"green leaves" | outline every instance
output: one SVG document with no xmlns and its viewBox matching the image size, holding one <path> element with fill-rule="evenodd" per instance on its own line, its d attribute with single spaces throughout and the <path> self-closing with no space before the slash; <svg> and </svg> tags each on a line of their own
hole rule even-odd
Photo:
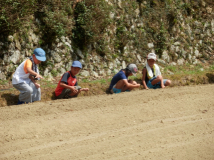
<svg viewBox="0 0 214 160">
<path fill-rule="evenodd" d="M 34 13 L 35 0 L 7 0 L 0 4 L 1 5 L 0 12 L 1 13 L 0 20 L 0 34 L 10 34 L 15 32 L 21 28 L 24 23 L 24 22 L 28 20 L 28 16 Z"/>
<path fill-rule="evenodd" d="M 75 27 L 73 30 L 73 35 L 72 35 L 74 42 L 78 47 L 83 49 L 85 45 L 95 42 L 100 39 L 103 35 L 104 34 L 104 30 L 111 24 L 111 19 L 110 21 L 109 15 L 112 9 L 111 8 L 104 0 L 86 0 L 80 2 L 76 4 L 76 6 L 74 10 L 75 23 Z"/>
</svg>

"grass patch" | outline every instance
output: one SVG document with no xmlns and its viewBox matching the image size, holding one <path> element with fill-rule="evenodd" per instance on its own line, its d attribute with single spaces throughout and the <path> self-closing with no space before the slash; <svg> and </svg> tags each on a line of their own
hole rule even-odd
<svg viewBox="0 0 214 160">
<path fill-rule="evenodd" d="M 0 85 L 5 85 L 9 82 L 7 80 L 0 80 Z"/>
<path fill-rule="evenodd" d="M 164 72 L 166 72 L 168 70 L 172 72 L 176 72 L 176 66 L 168 66 L 164 68 Z"/>
<path fill-rule="evenodd" d="M 209 69 L 210 71 L 214 70 L 214 65 L 210 65 Z"/>
</svg>

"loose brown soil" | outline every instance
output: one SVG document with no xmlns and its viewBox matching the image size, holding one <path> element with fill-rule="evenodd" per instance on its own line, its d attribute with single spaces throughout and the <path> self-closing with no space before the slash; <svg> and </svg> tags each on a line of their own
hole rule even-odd
<svg viewBox="0 0 214 160">
<path fill-rule="evenodd" d="M 104 159 L 108 160 L 112 159 L 116 160 L 146 160 L 150 159 L 155 160 L 214 160 L 214 84 L 189 86 L 174 87 L 154 90 L 138 90 L 127 93 L 108 95 L 87 96 L 64 100 L 58 100 L 42 102 L 38 102 L 30 104 L 0 107 L 0 159 L 49 159 L 53 160 L 66 159 L 78 159 L 99 160 Z"/>
</svg>

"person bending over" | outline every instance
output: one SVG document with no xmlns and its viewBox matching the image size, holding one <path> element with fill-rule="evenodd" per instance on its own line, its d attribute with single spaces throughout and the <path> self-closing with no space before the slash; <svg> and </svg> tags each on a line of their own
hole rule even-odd
<svg viewBox="0 0 214 160">
<path fill-rule="evenodd" d="M 112 93 L 117 93 L 115 94 L 127 91 L 131 91 L 134 88 L 139 88 L 140 86 L 141 85 L 136 83 L 138 82 L 132 80 L 128 80 L 128 77 L 133 75 L 137 75 L 136 74 L 138 70 L 136 65 L 134 64 L 129 64 L 125 69 L 121 69 L 116 75 L 114 75 L 112 79 L 109 87 L 109 91 Z"/>
<path fill-rule="evenodd" d="M 41 62 L 46 60 L 45 52 L 44 50 L 40 48 L 36 48 L 33 53 L 33 55 L 26 60 L 21 63 L 17 68 L 15 72 L 12 77 L 12 81 L 13 87 L 20 91 L 18 102 L 18 104 L 29 103 L 36 101 L 40 101 L 41 99 L 41 95 L 40 84 L 36 81 L 43 77 L 39 74 L 39 70 L 37 64 L 40 64 Z"/>
</svg>

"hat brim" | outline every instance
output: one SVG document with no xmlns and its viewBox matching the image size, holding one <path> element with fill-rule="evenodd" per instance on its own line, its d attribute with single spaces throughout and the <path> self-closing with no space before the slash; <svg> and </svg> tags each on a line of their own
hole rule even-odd
<svg viewBox="0 0 214 160">
<path fill-rule="evenodd" d="M 83 68 L 78 65 L 72 65 L 72 67 L 77 67 L 81 69 Z"/>
<path fill-rule="evenodd" d="M 46 61 L 46 57 L 42 57 L 35 55 L 37 60 L 42 61 Z"/>
<path fill-rule="evenodd" d="M 152 59 L 156 61 L 157 59 L 154 57 L 149 57 L 146 59 Z"/>
</svg>

